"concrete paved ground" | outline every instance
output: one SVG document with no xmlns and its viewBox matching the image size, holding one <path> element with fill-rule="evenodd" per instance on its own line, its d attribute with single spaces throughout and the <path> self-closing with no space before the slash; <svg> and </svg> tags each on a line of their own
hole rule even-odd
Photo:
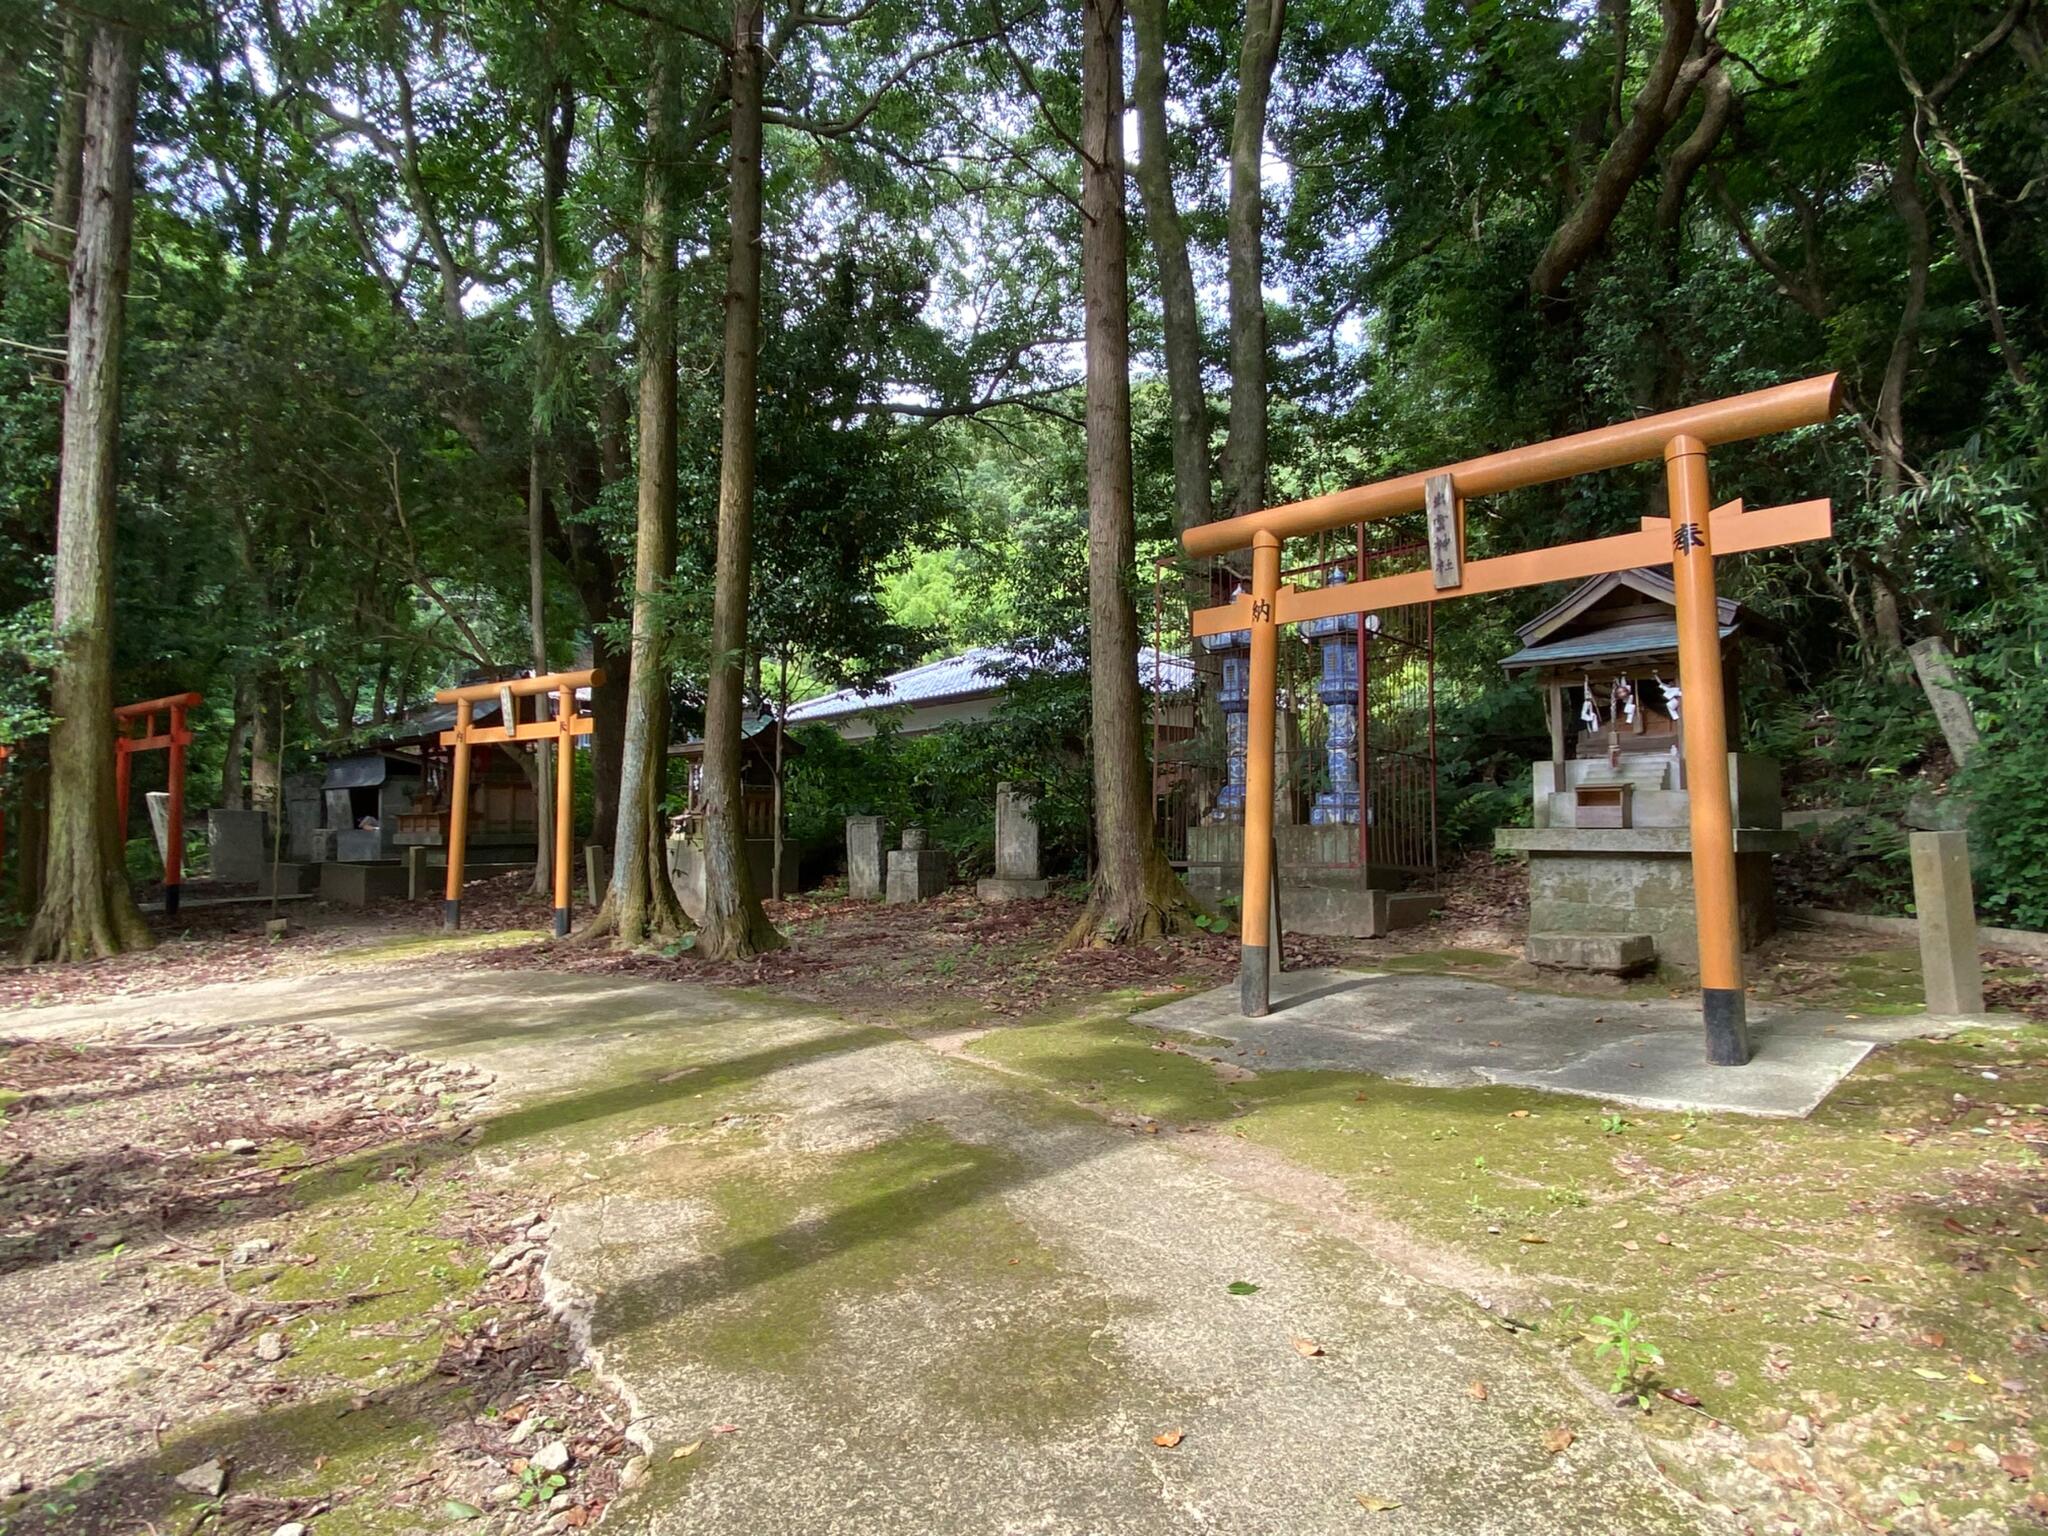
<svg viewBox="0 0 2048 1536">
<path fill-rule="evenodd" d="M 1742 1069 L 1707 1066 L 1697 1000 L 1690 997 L 1664 1000 L 1605 999 L 1535 993 L 1468 978 L 1310 969 L 1274 977 L 1272 1012 L 1260 1020 L 1242 1017 L 1235 982 L 1141 1015 L 1147 1026 L 1214 1037 L 1230 1048 L 1195 1052 L 1228 1061 L 1249 1048 L 1262 1051 L 1261 1069 L 1359 1070 L 1432 1087 L 1500 1082 L 1649 1108 L 1795 1117 L 1809 1114 L 1876 1044 L 1950 1030 L 1955 1024 L 1918 1014 L 1879 1018 L 1751 1006 L 1752 1061 Z"/>
<path fill-rule="evenodd" d="M 1001 1075 L 884 1031 L 703 988 L 542 972 L 382 973 L 266 981 L 0 1015 L 0 1033 L 62 1035 L 144 1020 L 302 1022 L 429 1057 L 461 1059 L 498 1073 L 497 1108 L 470 1157 L 554 1200 L 548 1285 L 631 1403 L 654 1470 L 645 1491 L 606 1522 L 651 1533 L 1026 1533 L 1613 1532 L 1722 1530 L 1717 1518 L 1675 1495 L 1650 1464 L 1634 1427 L 1542 1350 L 1463 1298 L 1413 1280 L 1304 1210 L 1266 1198 L 1169 1139 L 1144 1137 L 1065 1107 Z M 1307 998 L 1274 1018 L 1268 1053 L 1343 1055 L 1341 1027 L 1320 1025 Z M 1473 1034 L 1486 1034 L 1462 984 L 1409 982 L 1412 1011 L 1468 1010 Z M 1561 1423 L 1576 1436 L 1561 1455 L 1542 1442 Z"/>
</svg>

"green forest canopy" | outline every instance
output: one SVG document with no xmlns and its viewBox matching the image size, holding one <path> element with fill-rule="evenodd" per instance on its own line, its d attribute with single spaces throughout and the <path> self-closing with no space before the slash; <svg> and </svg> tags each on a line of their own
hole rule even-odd
<svg viewBox="0 0 2048 1536">
<path fill-rule="evenodd" d="M 1853 408 L 1839 423 L 1716 455 L 1716 479 L 1756 503 L 1833 496 L 1836 540 L 1730 566 L 1730 587 L 1788 636 L 1744 699 L 1753 734 L 1892 813 L 1951 764 L 1904 647 L 1934 637 L 1956 652 L 1986 746 L 1972 762 L 1988 905 L 2012 921 L 2048 923 L 2048 895 L 2025 872 L 2048 842 L 2048 603 L 2040 578 L 2048 169 L 2048 28 L 2031 0 L 1410 0 L 1152 4 L 1132 11 L 1162 21 L 1173 218 L 1185 243 L 1217 509 L 1243 480 L 1278 501 L 1803 375 L 1840 370 Z M 193 804 L 237 800 L 287 750 L 342 738 L 467 671 L 530 658 L 528 493 L 539 490 L 545 654 L 557 666 L 590 652 L 620 674 L 631 604 L 641 347 L 635 302 L 653 60 L 674 60 L 682 120 L 664 152 L 676 192 L 676 578 L 665 586 L 670 692 L 690 708 L 707 672 L 720 459 L 729 8 L 683 0 L 432 7 L 400 0 L 160 0 L 131 8 L 143 62 L 117 529 L 116 698 L 206 693 Z M 1079 21 L 1062 0 L 879 0 L 833 12 L 792 0 L 767 7 L 763 340 L 749 670 L 823 690 L 975 641 L 1085 637 L 1087 517 L 1080 421 Z M 65 280 L 51 217 L 83 13 L 46 0 L 4 0 L 0 94 L 0 739 L 29 743 L 45 728 Z M 1138 570 L 1143 585 L 1190 509 L 1174 471 L 1160 206 L 1131 191 Z M 1543 593 L 1452 609 L 1442 626 L 1447 774 L 1457 788 L 1511 781 L 1529 719 L 1494 663 Z M 1646 510 L 1651 476 L 1619 474 L 1499 499 L 1474 519 L 1476 553 L 1621 530 Z M 1258 75 L 1248 24 L 1278 27 L 1269 106 L 1254 127 L 1258 340 L 1240 282 L 1245 94 Z M 1265 462 L 1237 441 L 1246 355 L 1264 358 Z"/>
</svg>

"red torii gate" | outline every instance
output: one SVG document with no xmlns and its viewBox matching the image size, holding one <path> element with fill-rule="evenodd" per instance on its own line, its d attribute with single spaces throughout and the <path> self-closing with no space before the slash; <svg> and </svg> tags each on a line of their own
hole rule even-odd
<svg viewBox="0 0 2048 1536">
<path fill-rule="evenodd" d="M 168 823 L 163 856 L 165 915 L 175 915 L 179 909 L 183 864 L 183 834 L 185 750 L 192 740 L 186 712 L 204 702 L 201 693 L 190 692 L 116 707 L 114 711 L 116 760 L 116 794 L 121 837 L 125 844 L 129 823 L 131 771 L 130 758 L 139 751 L 167 750 Z M 157 716 L 167 717 L 163 728 L 158 730 Z"/>
<path fill-rule="evenodd" d="M 453 749 L 443 922 L 445 931 L 454 932 L 460 927 L 460 905 L 469 814 L 470 755 L 472 746 L 554 740 L 557 744 L 553 854 L 554 932 L 558 938 L 569 935 L 572 887 L 574 738 L 594 731 L 593 717 L 577 710 L 577 690 L 601 686 L 605 677 L 601 668 L 576 672 L 548 674 L 439 690 L 435 701 L 456 705 L 455 727 L 440 734 L 440 743 Z M 555 717 L 519 722 L 516 699 L 532 696 L 538 699 L 554 695 Z M 499 724 L 479 727 L 472 718 L 476 702 L 494 700 L 500 705 Z"/>
<path fill-rule="evenodd" d="M 1268 1013 L 1274 889 L 1273 793 L 1277 626 L 1317 618 L 1512 589 L 1644 566 L 1670 566 L 1675 586 L 1680 678 L 1684 694 L 1683 739 L 1707 1061 L 1739 1066 L 1749 1059 L 1714 572 L 1715 557 L 1830 536 L 1832 515 L 1825 499 L 1746 513 L 1739 500 L 1715 508 L 1709 496 L 1706 456 L 1710 448 L 1826 421 L 1840 410 L 1839 376 L 1830 374 L 1681 409 L 1201 525 L 1182 533 L 1183 548 L 1193 557 L 1251 549 L 1251 591 L 1190 616 L 1193 636 L 1250 632 L 1240 969 L 1241 1011 L 1252 1018 Z M 1662 458 L 1669 516 L 1643 519 L 1636 532 L 1471 562 L 1465 560 L 1465 501 Z M 1299 592 L 1279 580 L 1284 539 L 1419 511 L 1428 513 L 1429 569 Z"/>
</svg>

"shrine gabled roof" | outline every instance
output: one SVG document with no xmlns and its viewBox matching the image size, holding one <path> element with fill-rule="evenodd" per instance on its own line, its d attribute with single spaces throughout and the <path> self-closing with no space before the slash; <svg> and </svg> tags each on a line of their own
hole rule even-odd
<svg viewBox="0 0 2048 1536">
<path fill-rule="evenodd" d="M 786 718 L 792 726 L 830 721 L 877 710 L 932 705 L 989 696 L 1002 692 L 1019 672 L 1079 670 L 1081 658 L 1033 655 L 1020 647 L 991 646 L 976 648 L 884 677 L 872 689 L 849 688 L 791 705 Z M 1157 653 L 1149 646 L 1138 647 L 1137 663 L 1141 686 L 1163 696 L 1191 688 L 1194 668 L 1185 657 Z"/>
<path fill-rule="evenodd" d="M 1675 657 L 1677 648 L 1676 617 L 1634 620 L 1589 633 L 1527 646 L 1502 660 L 1502 668 L 1510 673 L 1545 666 L 1586 666 L 1630 659 L 1654 660 Z M 1730 605 L 1724 599 L 1719 636 L 1725 641 L 1735 633 L 1738 625 L 1728 612 Z"/>
<path fill-rule="evenodd" d="M 1641 567 L 1596 576 L 1569 593 L 1566 597 L 1516 630 L 1517 637 L 1525 647 L 1543 642 L 1616 591 L 1627 588 L 1651 600 L 1675 608 L 1675 588 L 1670 577 L 1663 572 Z M 1725 634 L 1748 617 L 1738 602 L 1725 597 L 1718 598 L 1719 620 Z M 1516 658 L 1509 658 L 1503 665 L 1514 666 Z"/>
</svg>

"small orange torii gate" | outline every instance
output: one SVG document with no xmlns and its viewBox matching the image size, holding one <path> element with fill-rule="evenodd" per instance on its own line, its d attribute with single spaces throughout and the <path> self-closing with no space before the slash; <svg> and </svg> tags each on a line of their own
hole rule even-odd
<svg viewBox="0 0 2048 1536">
<path fill-rule="evenodd" d="M 168 815 L 163 858 L 164 911 L 167 916 L 175 916 L 180 908 L 184 846 L 185 751 L 193 739 L 187 723 L 187 712 L 203 703 L 203 696 L 195 691 L 121 706 L 114 708 L 116 763 L 116 793 L 121 839 L 126 842 L 130 817 L 131 758 L 135 753 L 160 749 L 167 750 Z M 160 730 L 158 716 L 166 717 Z"/>
<path fill-rule="evenodd" d="M 574 738 L 592 733 L 593 717 L 577 711 L 576 692 L 603 684 L 601 668 L 438 690 L 435 701 L 456 705 L 455 728 L 440 734 L 439 743 L 453 748 L 443 925 L 448 933 L 459 929 L 465 846 L 468 827 L 470 750 L 474 744 L 495 745 L 552 739 L 557 741 L 553 878 L 554 932 L 559 938 L 570 932 Z M 519 722 L 517 699 L 555 694 L 554 718 Z M 472 720 L 475 704 L 496 699 L 500 709 L 500 724 L 480 727 Z"/>
<path fill-rule="evenodd" d="M 1201 525 L 1182 534 L 1183 549 L 1195 557 L 1252 549 L 1251 592 L 1192 615 L 1193 636 L 1250 631 L 1240 976 L 1241 1011 L 1252 1018 L 1268 1013 L 1273 884 L 1273 789 L 1278 624 L 1576 579 L 1643 566 L 1671 565 L 1675 585 L 1685 771 L 1690 793 L 1691 849 L 1707 1060 L 1719 1066 L 1749 1061 L 1714 570 L 1715 556 L 1829 537 L 1832 513 L 1826 499 L 1746 513 L 1739 501 L 1711 506 L 1706 465 L 1707 449 L 1826 421 L 1840 409 L 1839 377 L 1824 375 Z M 1636 532 L 1466 563 L 1464 559 L 1466 501 L 1658 458 L 1665 462 L 1668 518 L 1644 518 Z M 1428 516 L 1430 569 L 1299 592 L 1279 581 L 1283 539 L 1419 511 Z"/>
</svg>

